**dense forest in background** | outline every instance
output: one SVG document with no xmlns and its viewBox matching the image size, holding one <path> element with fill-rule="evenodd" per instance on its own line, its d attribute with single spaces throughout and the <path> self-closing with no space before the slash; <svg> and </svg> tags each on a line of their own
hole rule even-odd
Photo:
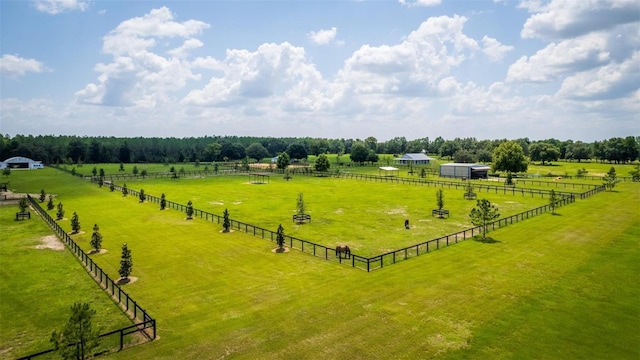
<svg viewBox="0 0 640 360">
<path fill-rule="evenodd" d="M 203 161 L 231 161 L 249 158 L 259 160 L 287 152 L 291 159 L 305 159 L 310 155 L 326 153 L 341 154 L 353 154 L 364 147 L 369 156 L 357 159 L 352 155 L 352 161 L 377 161 L 375 154 L 397 154 L 425 152 L 432 155 L 447 157 L 454 162 L 490 162 L 493 150 L 508 139 L 496 140 L 478 140 L 474 138 L 456 138 L 448 141 L 439 136 L 432 140 L 428 138 L 408 140 L 404 137 L 396 137 L 387 141 L 379 141 L 373 137 L 362 139 L 292 138 L 221 136 L 211 136 L 184 138 L 134 138 L 62 136 L 0 135 L 0 161 L 15 156 L 22 156 L 41 161 L 46 164 L 77 163 L 167 163 Z M 554 161 L 561 159 L 576 161 L 591 159 L 619 163 L 632 162 L 640 157 L 640 137 L 628 136 L 624 138 L 616 137 L 591 143 L 579 141 L 550 139 L 531 142 L 528 138 L 515 139 L 522 147 L 526 156 L 535 161 Z"/>
</svg>

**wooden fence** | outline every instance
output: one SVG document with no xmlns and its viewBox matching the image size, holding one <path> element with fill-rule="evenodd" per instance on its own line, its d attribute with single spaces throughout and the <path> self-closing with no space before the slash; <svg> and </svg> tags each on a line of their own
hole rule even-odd
<svg viewBox="0 0 640 360">
<path fill-rule="evenodd" d="M 27 195 L 27 199 L 35 210 L 72 252 L 78 258 L 95 281 L 118 303 L 128 316 L 132 318 L 136 324 L 109 332 L 100 336 L 103 337 L 112 336 L 119 333 L 120 339 L 120 350 L 123 346 L 124 336 L 130 334 L 137 332 L 143 333 L 145 337 L 154 340 L 156 337 L 156 320 L 149 315 L 133 298 L 124 291 L 89 257 L 66 232 L 31 196 Z M 51 349 L 34 354 L 26 356 L 20 359 L 28 359 L 55 351 Z"/>
</svg>

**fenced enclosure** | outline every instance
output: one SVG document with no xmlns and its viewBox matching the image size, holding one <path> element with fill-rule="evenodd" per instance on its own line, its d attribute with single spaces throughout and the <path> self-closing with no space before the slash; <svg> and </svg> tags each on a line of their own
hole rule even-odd
<svg viewBox="0 0 640 360">
<path fill-rule="evenodd" d="M 345 259 L 337 255 L 334 249 L 309 241 L 287 235 L 285 235 L 285 243 L 291 248 L 328 260 L 346 264 L 368 272 L 382 268 L 387 265 L 428 253 L 473 237 L 481 233 L 481 227 L 477 226 L 410 246 L 372 257 L 366 257 L 351 253 L 351 259 Z M 530 218 L 551 211 L 551 206 L 548 204 L 510 216 L 496 220 L 487 224 L 487 230 L 495 230 Z M 276 243 L 277 233 L 268 229 L 235 220 L 229 219 L 231 228 Z M 193 218 L 198 218 L 218 224 L 222 224 L 224 220 L 222 216 L 194 208 Z M 556 208 L 575 202 L 576 196 L 572 193 L 555 192 L 559 198 L 555 205 Z M 186 211 L 188 206 L 164 199 L 167 207 L 182 212 Z M 604 185 L 580 194 L 580 198 L 583 199 L 604 190 Z M 440 185 L 452 186 L 463 189 L 464 184 L 453 182 L 436 182 Z M 147 201 L 159 204 L 162 199 L 152 195 L 146 194 Z M 532 190 L 531 195 L 549 196 L 550 191 L 538 190 Z M 128 189 L 129 194 L 139 197 L 139 191 Z M 122 191 L 122 186 L 114 184 L 114 191 Z M 531 189 L 517 189 L 521 190 L 529 190 Z M 365 179 L 371 177 L 367 175 Z"/>
<path fill-rule="evenodd" d="M 156 320 L 152 317 L 128 294 L 97 265 L 77 244 L 57 222 L 28 194 L 27 199 L 33 208 L 49 226 L 58 237 L 83 265 L 87 271 L 106 293 L 110 295 L 124 311 L 135 323 L 135 324 L 100 335 L 100 336 L 106 338 L 119 336 L 119 351 L 124 347 L 124 340 L 125 336 L 138 333 L 151 340 L 156 339 Z M 51 349 L 20 358 L 23 359 L 28 359 L 53 352 L 55 350 Z"/>
</svg>

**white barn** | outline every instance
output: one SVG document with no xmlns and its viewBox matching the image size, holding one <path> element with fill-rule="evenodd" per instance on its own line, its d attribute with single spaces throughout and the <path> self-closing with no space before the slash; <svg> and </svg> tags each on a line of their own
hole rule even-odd
<svg viewBox="0 0 640 360">
<path fill-rule="evenodd" d="M 410 165 L 408 164 L 417 165 L 425 165 L 430 164 L 430 161 L 434 159 L 422 153 L 405 153 L 402 157 L 393 159 L 394 162 L 401 165 Z"/>
<path fill-rule="evenodd" d="M 4 161 L 0 162 L 0 169 L 10 168 L 11 169 L 40 169 L 45 168 L 41 161 L 36 161 L 29 158 L 23 157 L 17 156 L 19 157 L 14 157 L 7 159 Z"/>
<path fill-rule="evenodd" d="M 486 165 L 480 164 L 454 163 L 448 163 L 440 165 L 440 177 L 456 178 L 477 179 L 484 179 L 488 178 L 488 174 L 490 167 Z"/>
</svg>

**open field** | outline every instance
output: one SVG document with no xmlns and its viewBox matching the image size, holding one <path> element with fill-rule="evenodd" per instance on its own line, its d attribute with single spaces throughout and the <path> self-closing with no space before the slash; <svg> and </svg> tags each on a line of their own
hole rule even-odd
<svg viewBox="0 0 640 360">
<path fill-rule="evenodd" d="M 93 324 L 102 333 L 126 326 L 132 323 L 97 285 L 90 277 L 75 258 L 51 232 L 46 224 L 33 211 L 34 219 L 17 222 L 13 220 L 14 214 L 18 210 L 16 205 L 0 205 L 0 226 L 2 230 L 0 240 L 0 358 L 11 359 L 50 348 L 49 338 L 53 330 L 60 331 L 70 317 L 69 309 L 73 302 L 87 302 L 97 311 Z M 105 345 L 112 344 L 111 338 Z"/>
<path fill-rule="evenodd" d="M 279 359 L 320 358 L 379 359 L 449 358 L 454 359 L 517 358 L 637 359 L 640 355 L 639 253 L 640 217 L 637 206 L 640 200 L 639 184 L 620 183 L 613 192 L 602 193 L 559 209 L 558 217 L 547 214 L 489 233 L 495 243 L 469 241 L 371 273 L 367 273 L 294 251 L 284 254 L 272 254 L 273 243 L 238 232 L 222 234 L 219 226 L 199 220 L 184 221 L 184 214 L 171 210 L 160 212 L 155 204 L 144 204 L 47 168 L 36 173 L 15 171 L 11 175 L 11 188 L 36 193 L 42 188 L 57 194 L 68 214 L 77 211 L 84 230 L 98 222 L 108 252 L 96 260 L 103 269 L 116 277 L 121 243 L 127 242 L 133 253 L 134 273 L 140 279 L 125 289 L 157 319 L 159 340 L 114 354 L 110 358 L 152 358 L 156 359 L 199 358 Z M 313 212 L 313 178 L 297 177 L 286 186 L 300 186 Z M 275 202 L 292 214 L 297 188 L 292 188 L 293 197 L 263 196 L 263 202 Z M 270 189 L 275 183 L 267 185 L 236 184 L 240 197 L 249 188 Z M 436 189 L 405 185 L 393 191 L 423 191 L 430 196 Z M 220 180 L 206 179 L 181 181 L 190 183 L 181 190 Z M 166 190 L 161 182 L 138 183 L 154 196 L 153 185 Z M 190 194 L 175 194 L 165 191 L 173 201 L 188 200 Z M 352 182 L 364 195 L 373 183 Z M 244 215 L 239 208 L 230 212 L 235 219 L 251 222 L 234 212 Z M 77 238 L 80 245 L 88 247 L 88 234 Z M 371 192 L 377 196 L 388 188 L 373 188 Z M 419 200 L 430 210 L 434 200 Z M 234 197 L 221 199 L 233 205 Z M 210 198 L 220 197 L 213 188 Z"/>
</svg>

